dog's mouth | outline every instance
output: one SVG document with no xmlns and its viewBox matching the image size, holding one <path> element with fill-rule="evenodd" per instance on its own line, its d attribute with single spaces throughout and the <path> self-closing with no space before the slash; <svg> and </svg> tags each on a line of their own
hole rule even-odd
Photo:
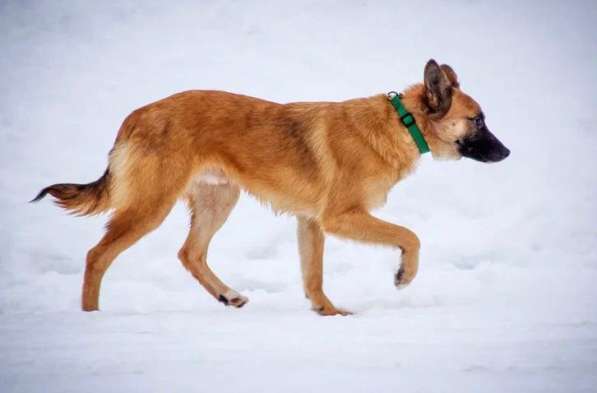
<svg viewBox="0 0 597 393">
<path fill-rule="evenodd" d="M 510 155 L 510 150 L 506 147 L 485 127 L 474 134 L 468 137 L 456 141 L 459 153 L 464 157 L 470 158 L 479 161 L 488 163 L 501 161 Z"/>
</svg>

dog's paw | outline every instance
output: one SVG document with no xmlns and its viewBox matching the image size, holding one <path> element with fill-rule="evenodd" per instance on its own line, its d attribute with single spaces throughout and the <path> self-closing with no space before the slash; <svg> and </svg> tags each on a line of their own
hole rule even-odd
<svg viewBox="0 0 597 393">
<path fill-rule="evenodd" d="M 223 303 L 227 306 L 232 306 L 236 308 L 241 308 L 247 303 L 249 299 L 233 290 L 229 290 L 224 294 L 219 294 L 218 301 Z"/>
<path fill-rule="evenodd" d="M 405 273 L 405 271 L 401 268 L 400 268 L 395 275 L 394 280 L 394 284 L 397 289 L 402 289 L 406 287 L 410 284 L 414 277 L 414 275 L 410 275 Z"/>
<path fill-rule="evenodd" d="M 337 308 L 333 306 L 320 306 L 322 307 L 314 308 L 314 309 L 319 315 L 326 316 L 332 316 L 339 315 L 344 316 L 353 315 L 353 313 L 347 310 Z"/>
</svg>

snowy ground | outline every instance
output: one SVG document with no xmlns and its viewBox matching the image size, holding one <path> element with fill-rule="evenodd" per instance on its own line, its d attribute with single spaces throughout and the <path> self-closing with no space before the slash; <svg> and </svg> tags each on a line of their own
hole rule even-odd
<svg viewBox="0 0 597 393">
<path fill-rule="evenodd" d="M 180 2 L 119 3 L 54 1 L 8 2 L 0 3 L 0 323 L 0 392 L 166 392 L 206 391 L 233 392 L 336 391 L 341 392 L 452 391 L 589 392 L 597 387 L 597 186 L 597 100 L 593 89 L 597 84 L 597 8 L 594 2 L 420 2 Z M 338 100 L 400 89 L 421 79 L 424 62 L 433 57 L 458 71 L 463 88 L 482 104 L 490 127 L 513 152 L 505 162 L 490 166 L 470 161 L 436 162 L 425 156 L 416 174 L 396 187 L 379 216 L 414 229 L 423 241 L 420 275 L 409 288 L 396 292 L 392 282 L 398 258 L 394 251 L 330 239 L 326 245 L 326 290 L 336 304 L 357 312 L 353 317 L 322 318 L 310 312 L 301 288 L 293 218 L 275 216 L 245 196 L 210 248 L 211 265 L 225 281 L 251 299 L 242 310 L 224 308 L 200 288 L 175 258 L 188 226 L 185 209 L 178 205 L 162 226 L 120 257 L 107 274 L 102 290 L 102 313 L 80 313 L 79 296 L 85 252 L 100 238 L 105 217 L 72 218 L 45 201 L 35 206 L 25 203 L 43 186 L 57 182 L 88 182 L 101 175 L 119 123 L 132 109 L 175 92 L 192 88 L 217 88 L 279 101 Z"/>
</svg>

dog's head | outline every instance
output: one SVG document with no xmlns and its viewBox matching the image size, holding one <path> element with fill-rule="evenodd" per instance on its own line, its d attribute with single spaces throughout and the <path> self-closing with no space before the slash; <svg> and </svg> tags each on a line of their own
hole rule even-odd
<svg viewBox="0 0 597 393">
<path fill-rule="evenodd" d="M 424 74 L 424 88 L 423 105 L 428 116 L 429 122 L 428 133 L 432 133 L 430 142 L 433 158 L 456 159 L 466 157 L 485 162 L 497 162 L 506 158 L 511 153 L 490 131 L 485 122 L 485 116 L 477 102 L 462 91 L 456 74 L 450 66 L 444 64 L 440 66 L 433 60 L 429 60 L 425 67 Z"/>
</svg>

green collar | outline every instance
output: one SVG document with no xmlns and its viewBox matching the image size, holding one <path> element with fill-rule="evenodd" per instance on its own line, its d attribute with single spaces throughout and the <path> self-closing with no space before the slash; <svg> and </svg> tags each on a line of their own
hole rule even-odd
<svg viewBox="0 0 597 393">
<path fill-rule="evenodd" d="M 421 154 L 423 154 L 430 151 L 429 147 L 416 123 L 414 116 L 409 112 L 406 109 L 400 100 L 401 95 L 393 91 L 387 94 L 388 99 L 394 107 L 397 112 L 401 122 L 408 130 L 415 142 Z"/>
</svg>

